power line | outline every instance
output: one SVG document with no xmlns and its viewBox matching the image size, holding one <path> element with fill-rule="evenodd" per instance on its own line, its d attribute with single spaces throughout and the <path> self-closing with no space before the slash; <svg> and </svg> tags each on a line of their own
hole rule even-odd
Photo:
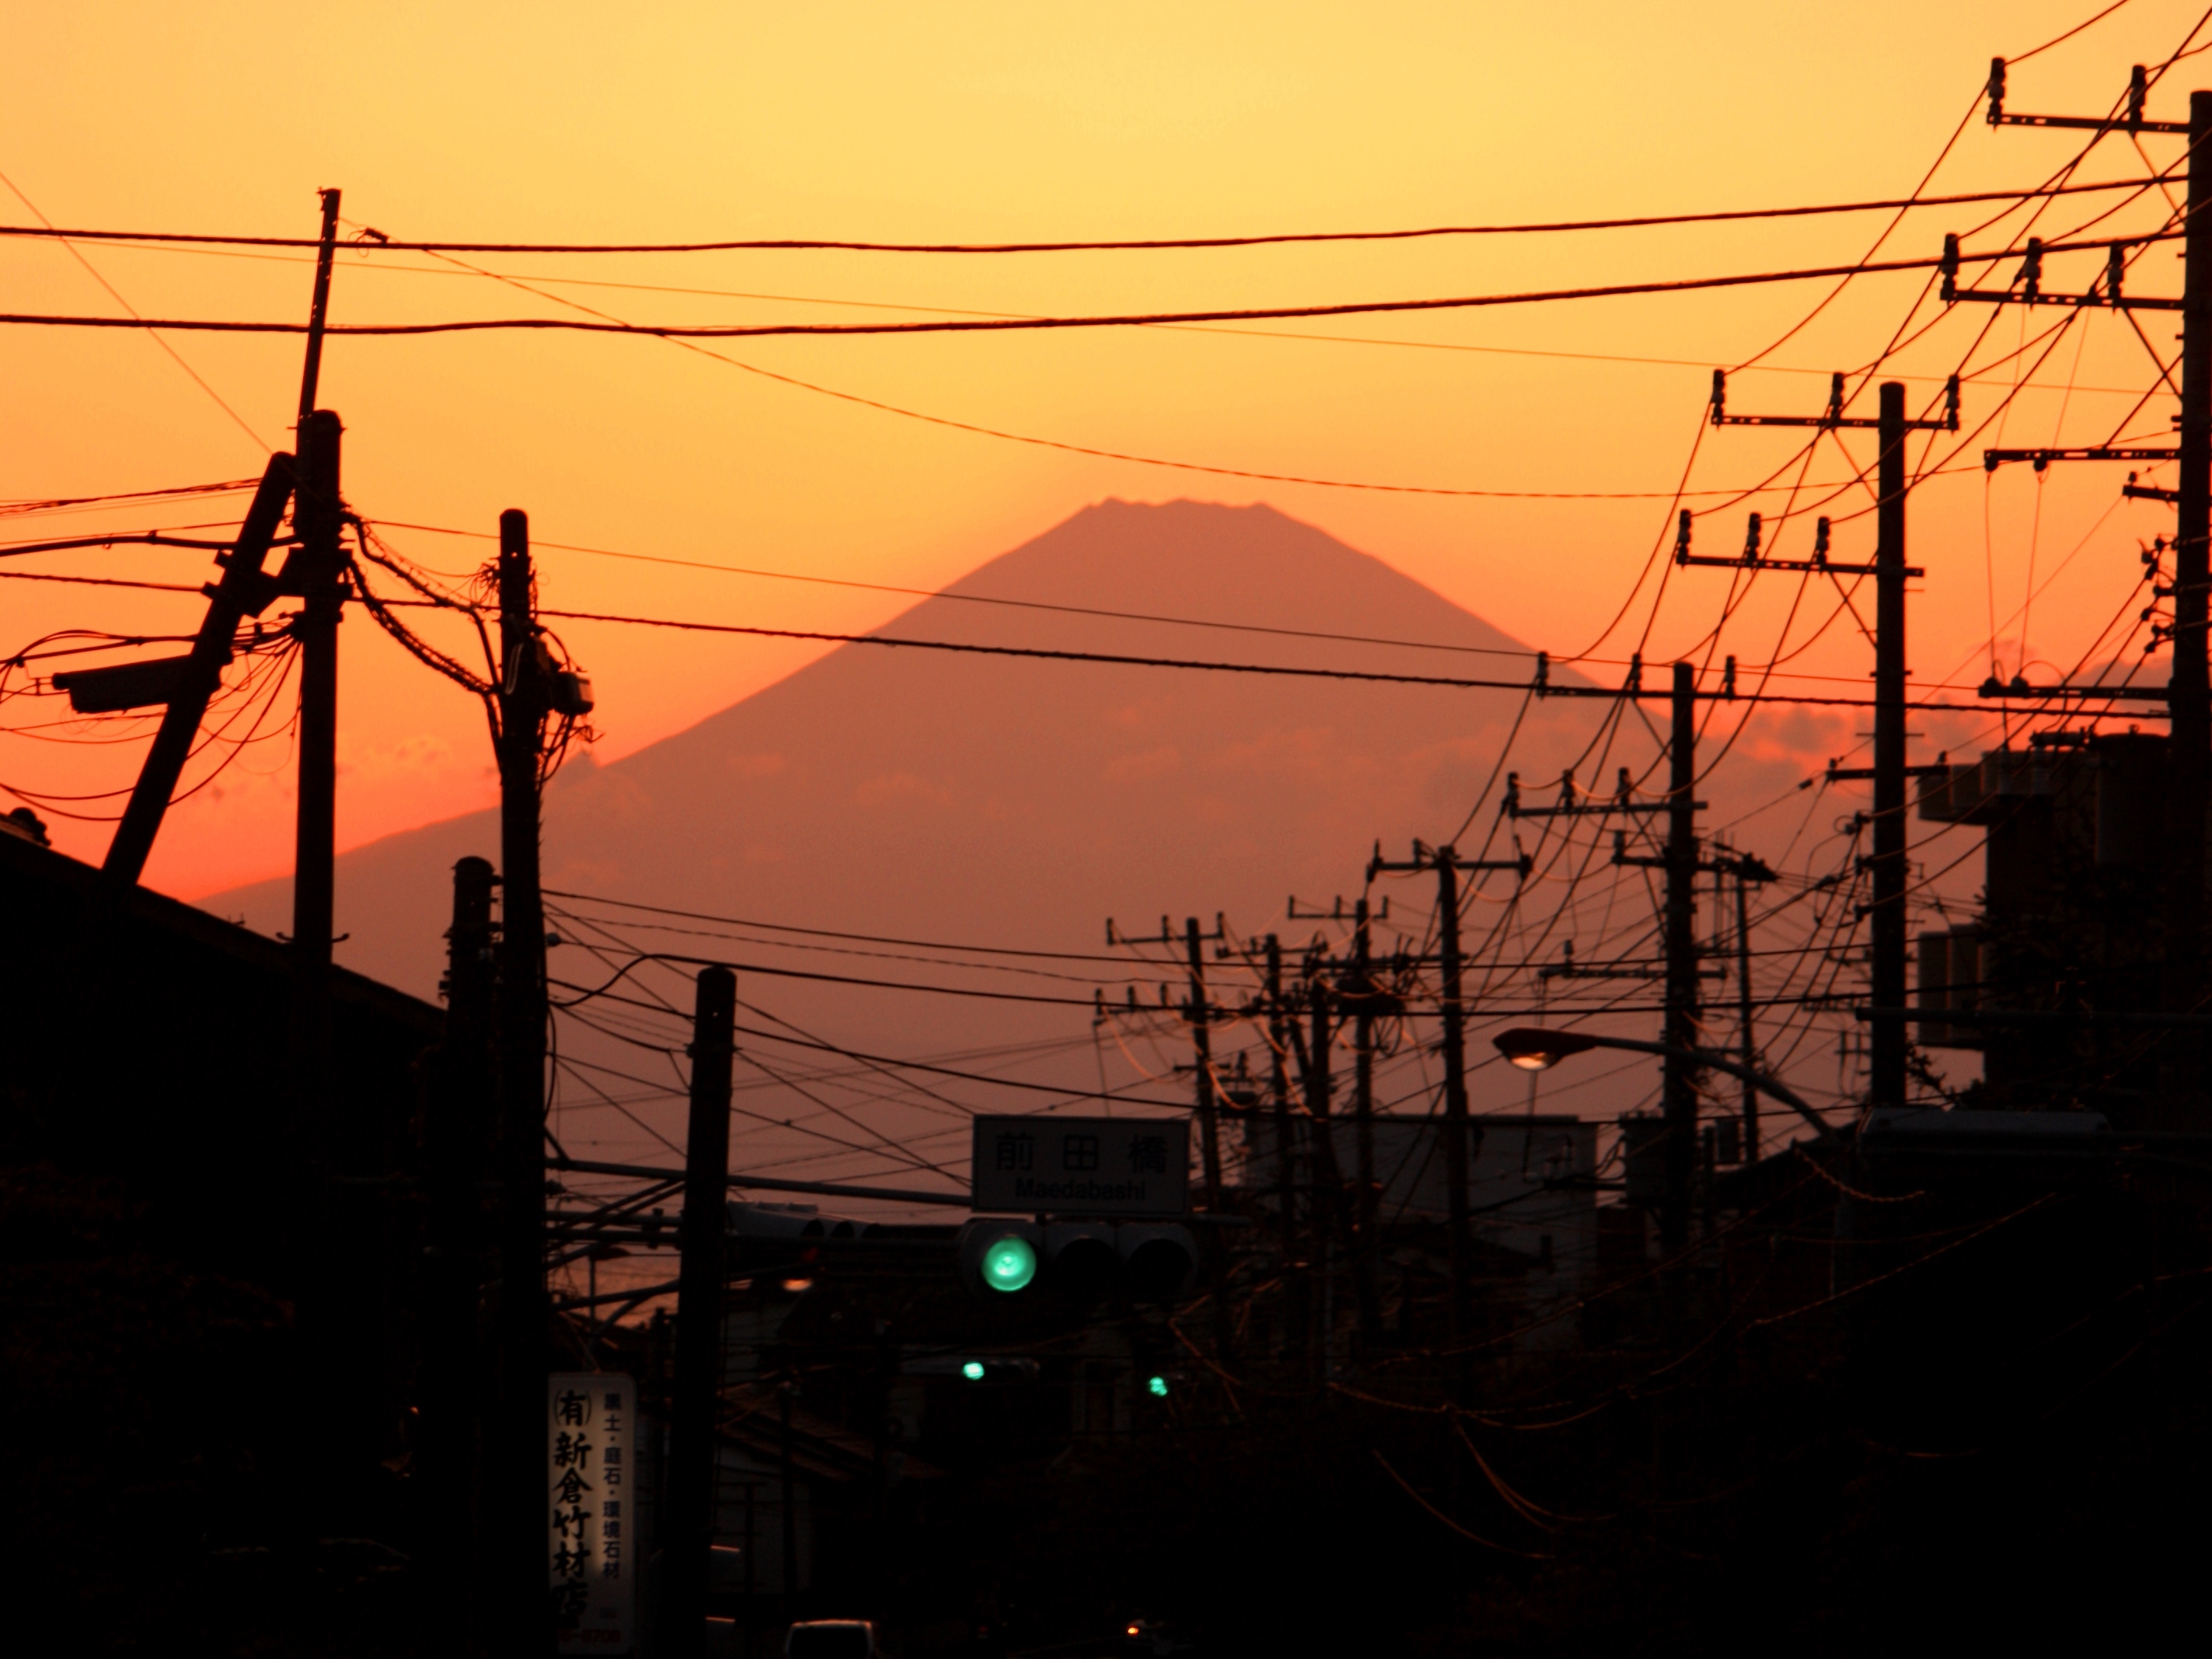
<svg viewBox="0 0 2212 1659">
<path fill-rule="evenodd" d="M 372 230 L 351 246 L 356 251 L 547 254 L 646 254 L 731 252 L 810 251 L 978 255 L 1094 252 L 1201 250 L 1297 244 L 1406 240 L 1469 236 L 1569 233 L 1844 215 L 1919 207 L 2020 200 L 2027 197 L 2120 190 L 2152 181 L 2124 180 L 2102 184 L 2046 186 L 2027 191 L 2014 190 L 1816 204 L 1582 220 L 1468 224 L 1364 231 L 1280 233 L 1238 236 L 988 243 L 905 243 L 820 239 L 754 239 L 659 244 L 553 244 L 396 240 Z M 26 226 L 0 226 L 0 236 L 312 249 L 316 239 L 205 234 L 69 229 Z"/>
<path fill-rule="evenodd" d="M 1534 689 L 1529 682 L 1161 657 L 901 638 L 882 635 L 790 629 L 546 609 L 537 613 L 542 617 L 747 636 L 932 650 L 957 653 L 1105 665 L 1474 690 L 1528 691 Z M 1764 692 L 1720 699 L 1738 703 L 1871 708 L 1872 699 Z M 1550 684 L 1544 688 L 1547 696 L 1617 699 L 1665 696 L 1662 692 Z M 1914 702 L 1916 710 L 1986 713 L 1978 704 Z M 2159 711 L 2147 708 L 2141 713 L 2156 718 Z"/>
<path fill-rule="evenodd" d="M 1934 270 L 1947 263 L 1942 258 L 1923 258 L 1654 281 L 1498 294 L 1283 307 L 998 319 L 954 319 L 894 323 L 715 325 L 651 325 L 556 318 L 473 319 L 409 324 L 329 324 L 325 334 L 387 337 L 488 331 L 588 332 L 683 339 L 1033 331 L 1473 309 L 1583 300 L 1717 290 L 1861 275 Z M 291 335 L 307 333 L 311 324 L 210 319 L 145 319 L 46 313 L 3 313 L 0 325 Z M 2107 241 L 2046 243 L 2045 254 L 2107 250 Z M 2185 233 L 2172 228 L 2125 239 L 2133 244 L 2177 240 Z M 2016 255 L 2006 251 L 1959 256 L 1966 264 L 1990 263 Z"/>
<path fill-rule="evenodd" d="M 200 585 L 160 583 L 130 580 L 81 576 L 34 572 L 0 571 L 0 580 L 9 580 L 52 582 L 72 585 L 88 585 L 148 591 L 189 593 L 201 593 L 204 590 Z"/>
<path fill-rule="evenodd" d="M 669 567 L 896 595 L 1109 619 L 1340 642 L 1533 659 L 1538 653 L 1531 650 L 1474 647 L 1127 611 L 864 581 L 634 553 L 588 546 L 537 541 L 537 547 Z M 476 532 L 386 520 L 378 521 L 386 526 L 477 539 L 495 539 L 495 532 Z"/>
<path fill-rule="evenodd" d="M 527 274 L 494 273 L 455 259 L 441 265 L 381 264 L 366 268 L 380 274 L 427 274 L 450 277 L 489 276 L 511 284 L 613 290 L 935 315 L 975 317 L 1028 316 L 1031 313 L 787 293 Z M 1193 325 L 1177 331 L 1245 338 L 1628 365 L 1710 369 L 1707 360 L 1482 344 L 1462 342 L 1285 331 Z M 110 246 L 144 252 L 313 265 L 313 258 L 161 244 L 142 246 L 119 241 Z M 1731 372 L 1830 377 L 1832 368 L 1759 362 Z M 2075 393 L 2138 396 L 2136 388 L 2076 385 Z M 1900 374 L 1894 378 L 1941 382 L 1943 377 Z"/>
<path fill-rule="evenodd" d="M 1060 452 L 1200 474 L 1307 486 L 1450 497 L 1516 499 L 1582 499 L 1576 492 L 1510 491 L 1384 483 L 1282 474 L 1130 453 L 1003 429 L 934 414 L 832 387 L 732 357 L 690 340 L 670 338 L 671 344 L 759 378 L 842 402 L 953 430 Z M 447 255 L 436 256 L 458 270 L 505 284 L 607 323 L 623 324 L 628 319 Z M 1671 500 L 1712 492 L 1679 490 Z M 1744 500 L 1755 491 L 1721 492 Z"/>
<path fill-rule="evenodd" d="M 247 491 L 258 486 L 258 477 L 162 489 L 125 491 L 74 497 L 0 501 L 0 518 L 36 515 L 67 508 L 115 501 L 151 501 Z"/>
<path fill-rule="evenodd" d="M 896 945 L 908 948 L 1131 966 L 1139 965 L 1147 959 L 1094 953 L 1066 952 L 923 940 L 762 921 L 653 905 L 596 895 L 545 888 L 544 896 L 693 921 L 861 943 Z M 1180 965 L 1170 960 L 1158 964 L 1182 972 Z"/>
<path fill-rule="evenodd" d="M 40 220 L 44 234 L 55 239 L 129 316 L 131 326 L 150 326 L 125 297 L 72 242 L 68 233 L 57 231 L 40 209 L 5 173 L 0 173 L 0 182 Z M 155 333 L 150 337 L 185 375 L 207 395 L 246 435 L 266 454 L 272 448 L 222 395 L 167 341 Z"/>
</svg>

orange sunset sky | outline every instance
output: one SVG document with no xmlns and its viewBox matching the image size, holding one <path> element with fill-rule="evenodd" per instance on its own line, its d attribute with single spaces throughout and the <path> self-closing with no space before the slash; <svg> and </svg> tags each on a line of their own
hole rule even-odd
<svg viewBox="0 0 2212 1659">
<path fill-rule="evenodd" d="M 1553 5 L 596 6 L 76 5 L 12 8 L 0 33 L 1 222 L 141 230 L 311 235 L 319 186 L 342 186 L 349 233 L 523 242 L 797 237 L 957 240 L 1191 236 L 1666 213 L 1904 196 L 1972 110 L 1931 192 L 2031 186 L 2075 155 L 2082 135 L 1986 127 L 1975 107 L 1990 56 L 2020 54 L 2092 15 L 2088 0 Z M 550 543 L 928 590 L 1103 497 L 1267 501 L 1383 559 L 1531 645 L 1568 657 L 1595 641 L 1650 558 L 1700 428 L 1711 367 L 1749 359 L 1804 316 L 1831 285 L 1796 283 L 1705 294 L 1218 327 L 907 338 L 769 339 L 713 348 L 737 362 L 945 418 L 1075 444 L 1250 471 L 1456 489 L 1638 494 L 1644 500 L 1464 498 L 1257 482 L 1089 457 L 952 430 L 820 395 L 654 338 L 501 333 L 331 343 L 320 399 L 346 421 L 346 495 L 398 549 L 441 572 L 466 572 L 488 544 L 399 524 L 489 532 L 504 507 L 531 513 L 546 605 L 839 631 L 877 626 L 909 602 L 895 595 L 617 560 Z M 713 323 L 1266 306 L 1519 290 L 1846 263 L 1867 254 L 1887 214 L 1777 222 L 1330 246 L 982 258 L 763 252 L 651 257 L 472 256 L 472 264 L 631 321 Z M 2048 682 L 2093 650 L 2139 652 L 2140 544 L 2172 522 L 2154 504 L 2118 504 L 2118 468 L 1980 471 L 1982 444 L 2090 443 L 2112 434 L 2155 377 L 2144 341 L 2109 313 L 2083 316 L 1986 432 L 1914 495 L 1911 665 L 1918 680 L 1972 688 L 1993 665 Z M 249 477 L 289 437 L 300 371 L 297 339 L 167 336 L 213 395 L 143 333 L 0 327 L 0 501 L 95 495 Z M 340 847 L 487 804 L 494 790 L 481 711 L 353 615 L 343 630 Z M 1971 429 L 2036 360 L 2002 361 L 2062 315 L 1917 304 L 1926 274 L 1867 276 L 1730 389 L 1736 409 L 1817 412 L 1830 370 L 1866 364 L 1908 319 L 1933 325 L 1895 360 L 1919 406 L 1963 360 Z M 249 319 L 304 317 L 309 256 L 104 245 L 61 245 L 0 238 L 1 310 Z M 572 624 L 562 634 L 598 684 L 602 760 L 634 751 L 772 682 L 827 647 Z M 289 750 L 269 743 L 172 813 L 148 879 L 188 897 L 285 871 L 290 860 Z M 2094 114 L 2185 42 L 2199 9 L 2138 0 L 2013 71 L 2014 107 Z M 558 313 L 558 303 L 426 255 L 354 250 L 338 263 L 336 322 Z M 0 784 L 50 799 L 128 788 L 145 728 L 69 726 L 59 700 L 19 697 L 0 709 Z M 192 597 L 7 580 L 0 651 L 70 628 L 173 635 L 197 624 Z M 1836 611 L 1834 592 L 1775 582 L 1735 611 L 1725 647 L 1757 664 Z M 0 519 L 0 541 L 234 520 L 241 499 Z M 1759 480 L 1797 451 L 1802 433 L 1705 431 L 1688 484 L 1714 493 Z M 1676 572 L 1645 647 L 1653 660 L 1698 646 L 1720 614 L 1726 573 Z M 6 569 L 199 581 L 205 555 L 131 547 L 14 559 Z M 1788 664 L 1802 690 L 1862 688 L 1870 653 L 1846 614 Z M 1891 233 L 1884 257 L 1929 257 L 1999 206 L 1919 210 Z M 1840 714 L 1770 721 L 1759 738 L 1819 760 L 1850 748 L 1862 723 Z M 2172 137 L 2100 145 L 2078 177 L 2130 179 L 2179 161 Z M 2150 101 L 2167 118 L 2212 76 L 2212 56 L 2179 63 Z M 1807 477 L 1832 483 L 1872 457 L 1863 434 L 1816 451 Z M 42 807 L 63 849 L 97 860 L 108 830 Z M 1971 746 L 1992 722 L 1968 715 L 1917 722 L 1929 745 Z M 2179 292 L 2170 244 L 2142 254 L 2130 290 Z M 2066 198 L 2036 228 L 2059 235 L 2122 198 Z M 1701 551 L 1741 546 L 1743 505 L 1701 525 Z M 2168 208 L 2155 191 L 2103 228 L 2154 228 Z M 1838 557 L 1871 556 L 1871 517 L 1838 525 Z M 2085 288 L 2102 258 L 2054 261 L 2050 287 Z M 1615 634 L 1584 671 L 1610 681 L 1635 639 Z M 2125 430 L 2156 442 L 2172 402 L 2154 398 Z M 2172 319 L 2139 313 L 2151 346 L 2172 354 Z M 1968 243 L 1995 247 L 2025 222 L 2017 211 Z M 1774 551 L 1810 550 L 1802 521 Z"/>
</svg>

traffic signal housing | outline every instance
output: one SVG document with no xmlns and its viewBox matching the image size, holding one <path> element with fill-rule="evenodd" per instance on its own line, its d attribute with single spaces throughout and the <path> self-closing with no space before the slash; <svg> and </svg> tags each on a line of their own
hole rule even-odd
<svg viewBox="0 0 2212 1659">
<path fill-rule="evenodd" d="M 956 1240 L 959 1273 L 963 1285 L 985 1299 L 1018 1298 L 1024 1302 L 1050 1299 L 1071 1307 L 1085 1307 L 1118 1293 L 1140 1304 L 1170 1301 L 1191 1281 L 1199 1260 L 1194 1237 L 1186 1226 L 1170 1223 L 1057 1222 L 1044 1224 L 980 1217 L 963 1226 Z"/>
<path fill-rule="evenodd" d="M 1140 1302 L 1166 1302 L 1178 1295 L 1193 1277 L 1198 1261 L 1194 1238 L 1188 1228 L 1176 1224 L 1129 1224 L 1116 1229 L 1116 1242 L 1124 1281 L 1133 1299 Z"/>
</svg>

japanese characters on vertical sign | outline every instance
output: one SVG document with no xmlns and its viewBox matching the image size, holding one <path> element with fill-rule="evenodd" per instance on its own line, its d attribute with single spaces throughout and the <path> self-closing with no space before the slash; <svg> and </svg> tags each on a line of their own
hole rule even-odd
<svg viewBox="0 0 2212 1659">
<path fill-rule="evenodd" d="M 978 1115 L 975 1120 L 971 1176 L 975 1208 L 982 1211 L 1047 1212 L 1097 1216 L 1181 1214 L 1188 1208 L 1189 1122 L 1188 1117 L 1067 1117 Z"/>
<path fill-rule="evenodd" d="M 547 1401 L 547 1534 L 549 1582 L 560 1653 L 617 1655 L 631 1652 L 635 1643 L 637 1559 L 634 1492 L 635 1395 L 631 1378 L 615 1373 L 557 1373 L 549 1376 Z"/>
</svg>

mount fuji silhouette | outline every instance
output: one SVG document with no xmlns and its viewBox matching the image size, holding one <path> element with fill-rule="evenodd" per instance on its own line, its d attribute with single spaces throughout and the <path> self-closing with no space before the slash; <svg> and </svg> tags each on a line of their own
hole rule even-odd
<svg viewBox="0 0 2212 1659">
<path fill-rule="evenodd" d="M 1090 1050 L 1093 985 L 1118 998 L 1130 974 L 1110 963 L 1006 958 L 988 975 L 882 941 L 940 941 L 1104 956 L 1107 917 L 1133 935 L 1222 913 L 1239 938 L 1279 931 L 1302 944 L 1313 925 L 1284 921 L 1286 897 L 1310 904 L 1358 892 L 1377 838 L 1401 859 L 1412 837 L 1451 840 L 1478 803 L 1516 723 L 1512 763 L 1533 783 L 1574 760 L 1596 722 L 1584 701 L 1530 702 L 1519 689 L 1463 689 L 947 653 L 848 644 L 682 732 L 608 765 L 572 762 L 548 793 L 543 876 L 547 889 L 750 922 L 878 937 L 858 941 L 598 908 L 569 899 L 551 972 L 572 983 L 602 981 L 623 956 L 577 913 L 616 919 L 626 946 L 737 961 L 744 997 L 847 1045 L 910 1055 L 1054 1042 Z M 1519 642 L 1382 562 L 1269 507 L 1106 501 L 987 564 L 877 630 L 884 637 L 1525 682 L 1533 667 Z M 498 860 L 497 816 L 484 811 L 390 836 L 343 854 L 336 870 L 339 958 L 350 967 L 425 995 L 440 978 L 453 864 L 466 854 Z M 214 895 L 204 906 L 270 933 L 289 924 L 289 879 Z M 992 987 L 1041 1001 L 933 996 L 851 984 L 852 978 Z M 1399 888 L 1391 928 L 1422 937 L 1433 887 L 1423 881 Z M 1222 962 L 1224 995 L 1251 981 L 1241 962 Z M 1180 618 L 1285 632 L 1253 634 L 1143 618 Z M 1490 830 L 1495 790 L 1462 849 Z M 1165 1066 L 1177 1057 L 1165 1026 L 1153 1052 Z M 1183 1091 L 1163 1075 L 1154 1095 Z"/>
</svg>

